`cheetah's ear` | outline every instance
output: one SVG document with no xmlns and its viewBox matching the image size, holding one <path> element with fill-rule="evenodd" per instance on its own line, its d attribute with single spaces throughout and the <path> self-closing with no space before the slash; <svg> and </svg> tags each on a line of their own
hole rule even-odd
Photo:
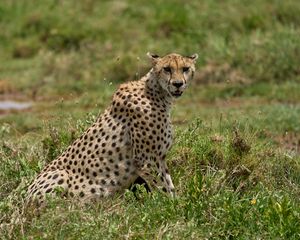
<svg viewBox="0 0 300 240">
<path fill-rule="evenodd" d="M 191 59 L 192 59 L 195 63 L 198 58 L 198 54 L 196 53 L 190 56 L 187 57 Z"/>
<path fill-rule="evenodd" d="M 156 64 L 157 62 L 160 58 L 157 54 L 153 54 L 149 52 L 148 51 L 147 55 L 151 60 L 153 64 Z"/>
</svg>

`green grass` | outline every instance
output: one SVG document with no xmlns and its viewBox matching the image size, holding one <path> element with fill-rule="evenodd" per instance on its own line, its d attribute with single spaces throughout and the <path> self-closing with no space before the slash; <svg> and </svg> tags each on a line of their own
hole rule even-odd
<svg viewBox="0 0 300 240">
<path fill-rule="evenodd" d="M 300 239 L 300 233 L 300 144 L 300 80 L 299 64 L 300 42 L 300 3 L 292 0 L 255 1 L 158 1 L 101 1 L 85 0 L 76 2 L 68 0 L 63 1 L 47 0 L 41 1 L 5 0 L 0 2 L 0 98 L 20 99 L 35 102 L 30 110 L 0 114 L 0 239 L 251 239 Z M 48 207 L 38 214 L 31 209 L 24 208 L 24 198 L 27 187 L 43 166 L 55 158 L 94 121 L 110 102 L 113 92 L 121 82 L 137 79 L 147 71 L 150 65 L 145 55 L 148 51 L 160 54 L 175 52 L 186 54 L 199 53 L 197 73 L 189 89 L 175 104 L 172 113 L 175 131 L 174 145 L 167 158 L 176 189 L 177 199 L 172 199 L 158 192 L 147 194 L 142 186 L 135 195 L 128 190 L 124 195 L 102 200 L 98 203 L 83 206 L 72 200 L 51 199 Z"/>
</svg>

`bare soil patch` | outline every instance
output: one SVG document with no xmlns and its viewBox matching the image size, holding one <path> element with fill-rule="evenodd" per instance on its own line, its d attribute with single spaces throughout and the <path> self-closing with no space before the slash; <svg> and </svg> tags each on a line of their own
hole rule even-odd
<svg viewBox="0 0 300 240">
<path fill-rule="evenodd" d="M 300 155 L 300 133 L 292 132 L 287 132 L 281 135 L 278 135 L 274 137 L 275 141 L 283 148 L 297 155 Z"/>
</svg>

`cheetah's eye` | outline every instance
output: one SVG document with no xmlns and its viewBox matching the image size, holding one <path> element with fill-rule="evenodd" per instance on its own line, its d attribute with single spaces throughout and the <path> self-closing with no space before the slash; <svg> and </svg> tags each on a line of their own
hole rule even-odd
<svg viewBox="0 0 300 240">
<path fill-rule="evenodd" d="M 183 67 L 182 70 L 185 74 L 186 73 L 191 69 L 188 67 Z"/>
<path fill-rule="evenodd" d="M 171 68 L 169 67 L 165 67 L 163 68 L 165 72 L 171 73 Z"/>
</svg>

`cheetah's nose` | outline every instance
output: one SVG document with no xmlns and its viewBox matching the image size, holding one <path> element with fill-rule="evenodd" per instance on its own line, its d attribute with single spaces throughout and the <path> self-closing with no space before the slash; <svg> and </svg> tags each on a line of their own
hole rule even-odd
<svg viewBox="0 0 300 240">
<path fill-rule="evenodd" d="M 172 82 L 172 85 L 176 87 L 176 88 L 180 88 L 183 84 L 183 82 L 179 80 L 174 80 L 176 81 Z"/>
</svg>

